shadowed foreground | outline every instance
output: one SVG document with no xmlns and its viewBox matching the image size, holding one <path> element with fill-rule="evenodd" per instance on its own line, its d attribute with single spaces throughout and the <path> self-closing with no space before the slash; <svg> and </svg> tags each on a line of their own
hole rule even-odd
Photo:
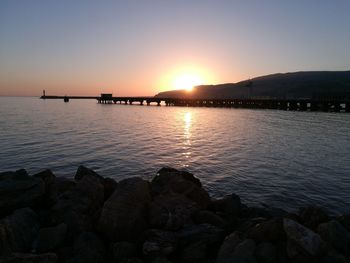
<svg viewBox="0 0 350 263">
<path fill-rule="evenodd" d="M 288 213 L 280 209 L 248 207 L 240 202 L 240 198 L 234 194 L 215 200 L 211 199 L 199 180 L 190 173 L 169 168 L 162 168 L 150 182 L 137 177 L 127 179 L 117 182 L 110 178 L 104 178 L 88 168 L 80 166 L 73 180 L 56 177 L 49 169 L 30 177 L 25 170 L 0 173 L 0 262 L 113 262 L 136 263 L 149 262 L 156 263 L 179 262 L 215 262 L 219 263 L 234 262 L 350 262 L 350 215 L 345 215 L 335 218 L 330 217 L 322 208 L 316 207 L 301 208 L 297 213 Z"/>
</svg>

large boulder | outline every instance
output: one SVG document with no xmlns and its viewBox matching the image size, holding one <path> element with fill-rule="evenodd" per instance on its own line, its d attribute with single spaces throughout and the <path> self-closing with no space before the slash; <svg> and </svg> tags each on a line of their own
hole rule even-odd
<svg viewBox="0 0 350 263">
<path fill-rule="evenodd" d="M 174 253 L 177 247 L 177 238 L 175 234 L 173 232 L 155 229 L 153 229 L 148 231 L 146 235 L 147 237 L 144 243 L 143 244 L 143 254 L 148 258 L 166 257 Z"/>
<path fill-rule="evenodd" d="M 31 250 L 33 242 L 36 238 L 39 230 L 39 225 L 37 215 L 34 211 L 29 208 L 23 208 L 15 211 L 14 213 L 0 221 L 0 255 L 8 254 L 11 252 L 27 252 Z"/>
<path fill-rule="evenodd" d="M 104 236 L 113 241 L 131 241 L 137 239 L 140 235 L 148 226 L 148 209 L 151 199 L 149 183 L 141 178 L 135 177 L 120 181 L 117 188 L 109 199 L 104 204 L 99 222 L 99 230 Z"/>
<path fill-rule="evenodd" d="M 15 172 L 10 172 L 0 173 L 0 216 L 7 214 L 16 209 L 26 207 L 34 207 L 38 205 L 42 202 L 45 192 L 45 185 L 44 181 L 40 178 L 32 177 L 28 175 L 26 171 L 23 169 Z"/>
<path fill-rule="evenodd" d="M 220 228 L 207 224 L 202 224 L 198 225 L 193 225 L 187 226 L 177 232 L 178 240 L 179 250 L 178 254 L 180 258 L 180 262 L 189 262 L 187 263 L 202 262 L 212 260 L 214 260 L 216 256 L 221 243 L 224 237 L 224 231 Z"/>
<path fill-rule="evenodd" d="M 137 253 L 137 249 L 135 244 L 125 241 L 121 241 L 113 244 L 111 249 L 112 251 L 113 262 L 122 262 L 130 258 L 135 257 Z"/>
<path fill-rule="evenodd" d="M 326 250 L 326 246 L 324 242 L 318 234 L 298 223 L 290 219 L 284 218 L 283 225 L 288 239 L 287 248 L 288 255 L 292 262 L 319 262 L 320 258 L 325 254 Z"/>
<path fill-rule="evenodd" d="M 231 258 L 232 257 L 236 247 L 242 240 L 239 234 L 240 233 L 234 232 L 232 233 L 226 237 L 219 250 L 218 253 L 216 261 L 216 263 L 229 263 Z"/>
<path fill-rule="evenodd" d="M 324 241 L 325 241 L 338 251 L 350 259 L 350 234 L 338 221 L 334 220 L 332 220 L 332 221 L 318 225 L 318 232 Z"/>
<path fill-rule="evenodd" d="M 83 232 L 78 236 L 74 242 L 74 257 L 68 262 L 95 263 L 101 263 L 105 262 L 106 250 L 104 245 L 100 238 L 91 232 Z"/>
<path fill-rule="evenodd" d="M 225 227 L 226 223 L 226 222 L 222 217 L 211 211 L 206 210 L 202 210 L 195 214 L 194 218 L 196 223 L 199 224 L 207 223 L 221 228 Z"/>
<path fill-rule="evenodd" d="M 185 196 L 192 201 L 197 204 L 198 207 L 202 209 L 206 209 L 210 201 L 209 195 L 202 187 L 201 183 L 198 178 L 194 177 L 191 173 L 184 171 L 179 171 L 175 169 L 171 168 L 163 168 L 158 171 L 157 176 L 154 177 L 151 183 L 153 195 L 173 193 L 181 194 Z"/>
<path fill-rule="evenodd" d="M 221 214 L 226 217 L 239 217 L 239 216 L 241 212 L 241 201 L 239 196 L 233 193 L 233 194 L 228 195 L 220 199 L 213 200 L 210 204 L 209 208 L 214 211 Z"/>
<path fill-rule="evenodd" d="M 255 256 L 259 263 L 277 263 L 277 252 L 276 248 L 272 243 L 268 242 L 263 242 L 258 245 L 257 246 L 255 252 Z"/>
<path fill-rule="evenodd" d="M 38 178 L 42 179 L 45 185 L 45 194 L 43 200 L 45 205 L 47 206 L 51 206 L 55 202 L 57 198 L 56 184 L 56 177 L 52 172 L 52 171 L 48 169 L 46 170 L 45 170 L 33 175 L 34 178 Z"/>
<path fill-rule="evenodd" d="M 248 231 L 247 236 L 252 239 L 259 242 L 265 241 L 268 242 L 276 242 L 283 241 L 287 238 L 286 237 L 283 226 L 283 222 L 282 218 L 279 218 L 275 219 L 271 219 L 258 224 L 257 224 Z"/>
<path fill-rule="evenodd" d="M 43 228 L 39 230 L 36 250 L 41 253 L 42 252 L 46 252 L 55 250 L 58 247 L 62 244 L 65 238 L 67 230 L 67 225 L 63 223 L 59 224 L 59 225 L 52 227 Z"/>
<path fill-rule="evenodd" d="M 304 207 L 299 209 L 299 211 L 298 215 L 300 220 L 303 225 L 315 231 L 317 230 L 317 226 L 322 223 L 329 221 L 329 217 L 327 213 L 323 208 L 315 206 L 307 206 L 309 207 Z"/>
<path fill-rule="evenodd" d="M 196 203 L 195 203 L 183 195 L 175 193 L 169 193 L 167 194 L 162 194 L 155 196 L 150 204 L 149 215 L 149 219 L 150 225 L 154 228 L 158 228 L 168 230 L 177 230 L 186 225 L 192 223 L 192 217 L 195 213 L 199 211 L 199 208 Z"/>
<path fill-rule="evenodd" d="M 68 180 L 62 180 L 57 183 L 58 195 L 57 201 L 51 209 L 51 224 L 56 225 L 64 222 L 67 225 L 69 234 L 72 238 L 82 232 L 87 231 L 92 231 L 95 227 L 95 225 L 98 220 L 104 201 L 104 191 L 103 178 L 101 177 L 91 170 L 79 167 L 76 177 L 75 183 Z"/>
<path fill-rule="evenodd" d="M 238 263 L 255 263 L 257 262 L 254 255 L 256 246 L 254 240 L 248 239 L 241 241 L 236 234 L 234 234 L 227 239 L 226 239 L 220 250 L 217 258 L 216 263 L 229 263 L 233 262 Z"/>
</svg>

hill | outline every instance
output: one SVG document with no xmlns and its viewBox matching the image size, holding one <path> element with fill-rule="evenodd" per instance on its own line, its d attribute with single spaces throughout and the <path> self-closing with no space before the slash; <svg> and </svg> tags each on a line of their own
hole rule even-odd
<svg viewBox="0 0 350 263">
<path fill-rule="evenodd" d="M 199 98 L 206 99 L 210 98 L 215 99 L 252 98 L 273 98 L 277 99 L 296 98 L 312 98 L 335 97 L 345 97 L 350 99 L 350 71 L 311 71 L 307 72 L 280 73 L 257 77 L 249 80 L 242 81 L 235 83 L 230 83 L 214 85 L 205 85 L 197 86 L 190 92 L 183 90 L 177 90 L 162 92 L 156 95 L 156 97 L 169 98 Z"/>
</svg>

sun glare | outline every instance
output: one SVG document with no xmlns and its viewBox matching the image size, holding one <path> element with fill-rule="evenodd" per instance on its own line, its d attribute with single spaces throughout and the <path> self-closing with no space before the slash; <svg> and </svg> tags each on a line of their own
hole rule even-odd
<svg viewBox="0 0 350 263">
<path fill-rule="evenodd" d="M 192 91 L 193 87 L 198 85 L 203 84 L 203 79 L 199 76 L 195 74 L 184 74 L 179 76 L 175 79 L 175 83 L 174 84 L 176 89 L 183 89 L 187 91 Z"/>
</svg>

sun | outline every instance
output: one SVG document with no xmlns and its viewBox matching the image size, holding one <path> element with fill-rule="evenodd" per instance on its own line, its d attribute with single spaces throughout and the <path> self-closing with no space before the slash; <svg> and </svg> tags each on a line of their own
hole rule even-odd
<svg viewBox="0 0 350 263">
<path fill-rule="evenodd" d="M 203 80 L 199 75 L 190 73 L 187 73 L 177 76 L 174 82 L 174 85 L 176 89 L 182 89 L 188 91 L 192 91 L 194 86 L 200 85 L 203 84 L 204 81 Z"/>
</svg>

